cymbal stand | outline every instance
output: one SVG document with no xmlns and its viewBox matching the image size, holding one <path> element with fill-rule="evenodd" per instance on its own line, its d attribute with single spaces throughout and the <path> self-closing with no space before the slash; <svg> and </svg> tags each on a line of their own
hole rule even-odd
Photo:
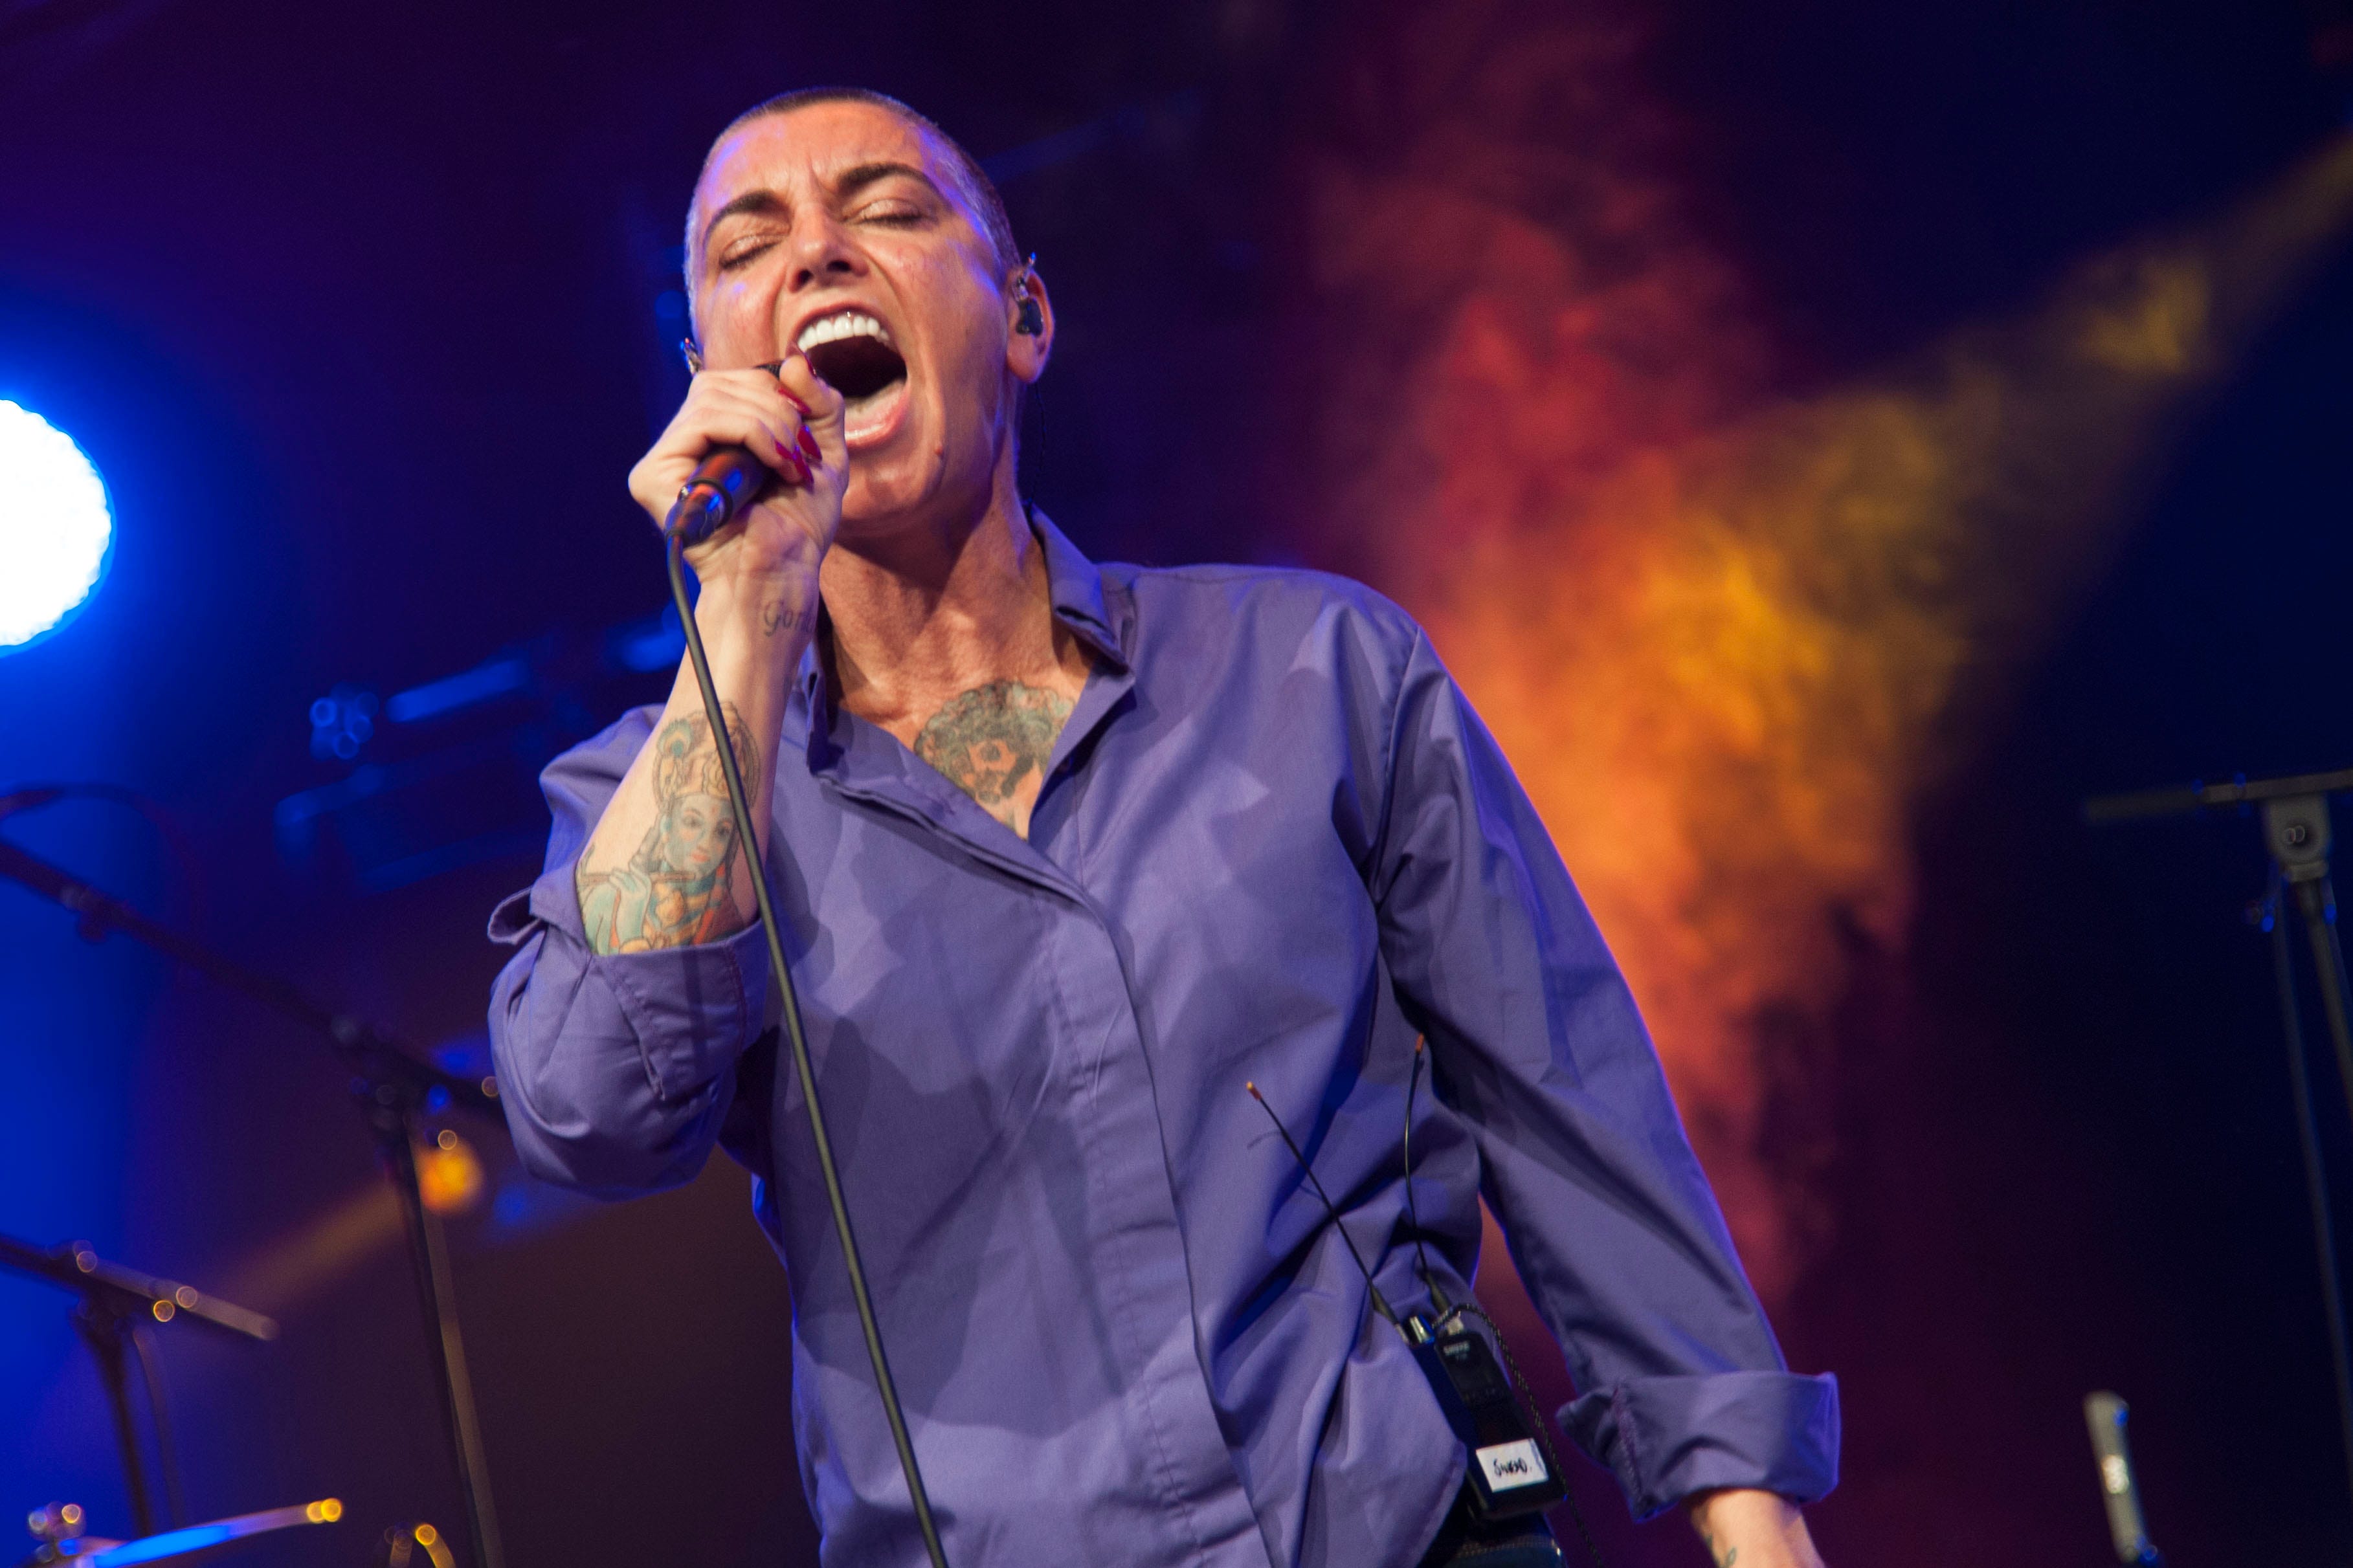
<svg viewBox="0 0 2353 1568">
<path fill-rule="evenodd" d="M 130 1402 L 127 1371 L 130 1335 L 136 1326 L 119 1308 L 88 1298 L 73 1313 L 74 1326 L 95 1357 L 111 1408 L 135 1529 L 142 1537 L 156 1533 L 157 1520 Z M 165 1416 L 159 1411 L 153 1413 L 159 1438 L 169 1430 Z M 185 1521 L 174 1518 L 174 1525 Z"/>
<path fill-rule="evenodd" d="M 247 967 L 150 920 L 127 905 L 6 842 L 0 842 L 0 873 L 74 912 L 82 935 L 95 942 L 112 932 L 129 936 L 322 1036 L 353 1071 L 352 1089 L 368 1118 L 382 1167 L 399 1197 L 451 1459 L 466 1503 L 473 1568 L 502 1568 L 502 1556 L 446 1253 L 438 1220 L 424 1205 L 413 1151 L 425 1116 L 454 1104 L 490 1116 L 500 1116 L 495 1079 L 462 1079 L 423 1061 L 375 1026 L 329 1008 L 287 983 Z"/>
<path fill-rule="evenodd" d="M 2348 1016 L 2348 981 L 2329 872 L 2330 795 L 2353 792 L 2353 769 L 2329 773 L 2147 791 L 2094 798 L 2084 803 L 2084 819 L 2093 825 L 2197 813 L 2222 806 L 2258 807 L 2272 866 L 2269 889 L 2252 917 L 2272 938 L 2274 976 L 2289 1060 L 2290 1078 L 2330 1344 L 2348 1492 L 2353 1497 L 2353 1351 L 2337 1262 L 2333 1224 L 2312 1096 L 2285 907 L 2292 900 L 2306 933 L 2323 1011 L 2348 1111 L 2353 1116 L 2353 1017 Z"/>
<path fill-rule="evenodd" d="M 142 1321 L 167 1322 L 182 1315 L 260 1342 L 275 1338 L 279 1326 L 271 1320 L 183 1285 L 106 1263 L 84 1244 L 73 1243 L 47 1250 L 0 1235 L 0 1265 L 76 1293 L 80 1299 L 72 1317 L 76 1329 L 95 1356 L 111 1410 L 131 1509 L 138 1536 L 153 1535 L 157 1520 L 130 1397 L 128 1362 Z M 165 1410 L 151 1380 L 151 1407 L 175 1523 L 181 1523 L 176 1473 Z"/>
</svg>

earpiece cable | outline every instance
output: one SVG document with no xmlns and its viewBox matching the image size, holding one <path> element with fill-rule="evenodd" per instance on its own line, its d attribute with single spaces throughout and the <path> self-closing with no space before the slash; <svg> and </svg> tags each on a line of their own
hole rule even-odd
<svg viewBox="0 0 2353 1568">
<path fill-rule="evenodd" d="M 1597 1568 L 1608 1568 L 1572 1493 L 1567 1492 L 1567 1472 L 1562 1466 L 1551 1436 L 1551 1424 L 1519 1365 L 1499 1325 L 1474 1301 L 1453 1305 L 1440 1287 L 1424 1249 L 1412 1184 L 1410 1142 L 1416 1091 L 1422 1070 L 1427 1041 L 1418 1037 L 1409 1073 L 1401 1153 L 1409 1215 L 1423 1279 L 1443 1320 L 1468 1315 L 1480 1319 L 1501 1352 L 1508 1374 L 1532 1418 L 1535 1431 L 1553 1474 L 1560 1479 L 1564 1492 L 1561 1501 L 1576 1529 L 1588 1557 Z"/>
<path fill-rule="evenodd" d="M 1273 1108 L 1268 1103 L 1253 1081 L 1248 1081 L 1245 1088 L 1268 1116 L 1324 1209 L 1330 1220 L 1365 1279 L 1373 1306 L 1382 1318 L 1403 1331 L 1403 1327 L 1374 1283 L 1373 1275 L 1341 1219 L 1340 1215 L 1300 1148 Z"/>
</svg>

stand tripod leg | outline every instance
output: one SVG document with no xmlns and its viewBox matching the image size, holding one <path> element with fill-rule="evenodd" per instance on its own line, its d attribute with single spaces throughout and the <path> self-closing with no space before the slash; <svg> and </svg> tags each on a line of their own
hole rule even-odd
<svg viewBox="0 0 2353 1568">
<path fill-rule="evenodd" d="M 2347 1097 L 2348 1112 L 2353 1114 L 2353 1025 L 2348 1025 L 2348 982 L 2345 957 L 2336 922 L 2333 892 L 2329 879 L 2326 876 L 2295 883 L 2295 889 L 2314 956 L 2325 1016 L 2337 1061 L 2341 1086 Z"/>
<path fill-rule="evenodd" d="M 396 1109 L 379 1106 L 375 1117 L 385 1166 L 401 1200 L 414 1272 L 427 1328 L 427 1341 L 450 1440 L 452 1458 L 465 1498 L 473 1568 L 501 1568 L 502 1557 L 488 1484 L 487 1473 L 446 1258 L 438 1224 L 423 1204 L 409 1117 Z"/>
<path fill-rule="evenodd" d="M 156 1448 L 169 1526 L 176 1531 L 188 1523 L 182 1477 L 163 1381 L 149 1338 L 143 1329 L 135 1325 L 127 1327 L 122 1336 L 139 1363 L 156 1438 Z"/>
<path fill-rule="evenodd" d="M 2276 910 L 2272 921 L 2274 970 L 2288 1052 L 2291 1082 L 2331 1348 L 2344 1458 L 2348 1468 L 2348 1496 L 2353 1496 L 2353 1356 L 2348 1356 L 2347 1326 L 2333 1237 L 2333 1226 L 2312 1102 L 2307 1065 L 2284 910 Z M 2327 963 L 2323 963 L 2323 997 L 2337 994 L 2338 1017 L 2342 1016 L 2341 988 L 2332 989 Z M 2333 943 L 2332 927 L 2326 937 L 2315 934 L 2316 948 Z M 2307 925 L 2318 929 L 2307 909 Z M 2306 902 L 2298 887 L 2299 904 Z"/>
<path fill-rule="evenodd" d="M 127 1361 L 124 1339 L 128 1328 L 117 1315 L 85 1305 L 73 1315 L 76 1327 L 95 1355 L 111 1407 L 134 1527 L 142 1538 L 155 1533 L 155 1521 L 142 1455 L 130 1404 Z"/>
</svg>

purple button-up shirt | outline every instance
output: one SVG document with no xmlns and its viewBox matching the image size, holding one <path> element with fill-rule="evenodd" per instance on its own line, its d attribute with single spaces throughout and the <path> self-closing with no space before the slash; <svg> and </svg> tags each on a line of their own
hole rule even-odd
<svg viewBox="0 0 2353 1568">
<path fill-rule="evenodd" d="M 1465 1461 L 1407 1344 L 1369 1310 L 1366 1281 L 1245 1083 L 1253 1079 L 1303 1146 L 1391 1303 L 1421 1305 L 1399 1145 L 1415 1038 L 1428 1037 L 1435 1090 L 1417 1102 L 1411 1179 L 1424 1241 L 1447 1291 L 1466 1298 L 1487 1198 L 1581 1391 L 1561 1418 L 1645 1516 L 1699 1489 L 1756 1486 L 1810 1500 L 1835 1481 L 1836 1384 L 1788 1373 L 1692 1152 L 1627 987 L 1510 768 L 1411 618 L 1361 585 L 1312 574 L 1235 567 L 1097 568 L 1039 517 L 1055 615 L 1092 654 L 1093 670 L 1052 754 L 1025 841 L 884 731 L 834 705 L 812 656 L 783 721 L 768 864 L 821 1092 L 895 1379 L 953 1564 L 1409 1568 L 1437 1531 Z M 790 1271 L 799 1465 L 830 1565 L 918 1564 L 923 1555 L 861 1340 L 789 1062 L 781 1069 L 759 929 L 706 946 L 599 957 L 585 942 L 573 864 L 658 712 L 646 708 L 553 763 L 543 778 L 554 821 L 545 875 L 493 916 L 492 934 L 518 950 L 496 985 L 490 1017 L 509 1119 L 525 1163 L 542 1177 L 611 1195 L 686 1182 L 721 1143 L 754 1173 L 755 1213 Z"/>
</svg>

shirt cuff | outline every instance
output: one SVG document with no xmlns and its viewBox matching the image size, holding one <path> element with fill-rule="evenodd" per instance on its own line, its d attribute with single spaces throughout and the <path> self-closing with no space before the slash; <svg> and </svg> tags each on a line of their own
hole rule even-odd
<svg viewBox="0 0 2353 1568">
<path fill-rule="evenodd" d="M 1840 1427 L 1837 1385 L 1834 1375 L 1805 1376 L 1781 1372 L 1746 1371 L 1708 1374 L 1638 1377 L 1582 1395 L 1559 1411 L 1561 1426 L 1586 1452 L 1615 1472 L 1637 1519 L 1648 1519 L 1696 1492 L 1726 1488 L 1760 1489 L 1804 1504 L 1826 1495 L 1836 1485 Z"/>
<path fill-rule="evenodd" d="M 550 868 L 531 888 L 502 901 L 491 915 L 489 932 L 493 941 L 515 945 L 538 928 L 558 932 L 578 949 L 588 978 L 602 982 L 623 1015 L 638 1046 L 649 1083 L 659 1101 L 674 1101 L 700 1092 L 718 1078 L 766 1027 L 770 967 L 764 933 L 758 922 L 714 942 L 626 953 L 596 954 L 587 945 L 573 864 Z"/>
</svg>

